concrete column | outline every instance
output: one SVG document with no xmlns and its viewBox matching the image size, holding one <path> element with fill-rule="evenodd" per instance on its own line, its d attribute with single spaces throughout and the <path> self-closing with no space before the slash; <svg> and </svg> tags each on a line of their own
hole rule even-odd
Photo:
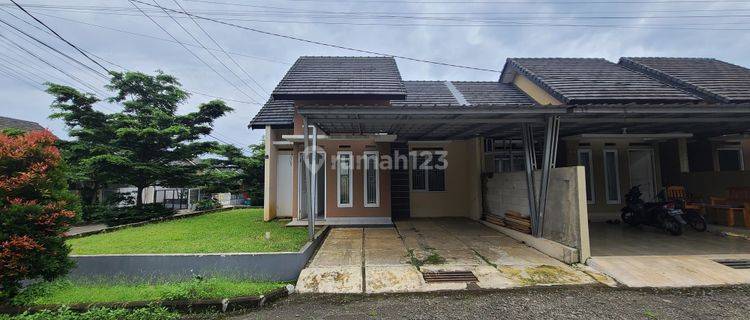
<svg viewBox="0 0 750 320">
<path fill-rule="evenodd" d="M 479 220 L 481 217 L 483 209 L 482 202 L 482 178 L 481 180 L 483 164 L 483 144 L 484 140 L 480 137 L 477 137 L 470 140 L 467 146 L 469 153 L 473 156 L 469 158 L 468 172 L 469 184 L 470 188 L 469 192 L 470 196 L 469 201 L 469 217 L 475 220 Z"/>
<path fill-rule="evenodd" d="M 274 132 L 271 126 L 266 126 L 264 139 L 265 149 L 265 156 L 264 165 L 265 169 L 264 174 L 264 221 L 270 221 L 276 217 L 276 177 L 277 151 L 273 145 L 274 137 Z"/>
<path fill-rule="evenodd" d="M 690 172 L 688 156 L 687 139 L 685 138 L 677 138 L 677 144 L 678 156 L 680 171 L 682 173 L 686 173 Z"/>
</svg>

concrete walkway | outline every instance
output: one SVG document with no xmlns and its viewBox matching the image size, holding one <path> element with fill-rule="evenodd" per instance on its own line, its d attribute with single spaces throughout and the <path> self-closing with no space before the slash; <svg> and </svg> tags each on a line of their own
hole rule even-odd
<svg viewBox="0 0 750 320">
<path fill-rule="evenodd" d="M 107 228 L 107 224 L 91 224 L 89 225 L 75 226 L 70 228 L 70 229 L 67 233 L 66 231 L 66 236 L 73 236 L 89 232 L 98 231 L 103 230 Z"/>
<path fill-rule="evenodd" d="M 429 291 L 479 289 L 495 289 L 537 285 L 586 284 L 597 282 L 585 273 L 549 257 L 507 236 L 468 219 L 414 219 L 397 223 L 395 228 L 336 228 L 332 230 L 307 268 L 302 271 L 297 284 L 298 292 L 344 293 L 424 292 Z M 477 278 L 478 282 L 425 282 L 421 272 L 436 272 L 441 271 L 471 271 Z"/>
</svg>

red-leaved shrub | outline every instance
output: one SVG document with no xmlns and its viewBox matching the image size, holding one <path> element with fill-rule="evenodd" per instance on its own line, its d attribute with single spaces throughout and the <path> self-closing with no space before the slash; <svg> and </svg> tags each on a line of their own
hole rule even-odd
<svg viewBox="0 0 750 320">
<path fill-rule="evenodd" d="M 47 130 L 18 134 L 8 134 L 0 133 L 0 300 L 9 298 L 17 294 L 22 280 L 37 279 L 52 280 L 67 273 L 73 265 L 68 256 L 70 250 L 65 244 L 63 237 L 75 217 L 75 198 L 67 189 L 66 181 L 61 166 L 61 157 L 58 149 L 54 146 L 56 138 Z"/>
</svg>

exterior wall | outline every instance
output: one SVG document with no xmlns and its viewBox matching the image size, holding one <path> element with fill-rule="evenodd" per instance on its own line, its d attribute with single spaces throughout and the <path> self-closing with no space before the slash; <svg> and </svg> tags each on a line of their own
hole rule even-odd
<svg viewBox="0 0 750 320">
<path fill-rule="evenodd" d="M 577 249 L 578 261 L 584 261 L 590 256 L 585 185 L 585 175 L 584 168 L 579 166 L 553 168 L 550 172 L 550 182 L 543 228 L 542 237 L 549 240 Z M 530 215 L 526 172 L 522 171 L 515 172 L 495 173 L 488 177 L 486 181 L 486 210 L 490 213 L 503 217 L 509 209 L 518 212 L 525 216 Z M 541 171 L 537 170 L 534 175 L 537 196 L 541 183 Z"/>
<path fill-rule="evenodd" d="M 410 191 L 411 218 L 438 217 L 467 217 L 475 219 L 479 219 L 481 215 L 481 170 L 482 160 L 480 139 L 476 138 L 471 140 L 459 141 L 449 141 L 442 143 L 410 145 L 410 149 L 428 147 L 441 147 L 448 152 L 446 156 L 448 163 L 445 175 L 445 191 Z"/>
<path fill-rule="evenodd" d="M 353 172 L 353 184 L 352 207 L 339 208 L 337 204 L 337 172 L 332 164 L 336 157 L 338 151 L 351 151 L 356 161 L 363 156 L 364 151 L 378 151 L 380 156 L 390 154 L 390 143 L 376 143 L 372 140 L 318 140 L 318 146 L 326 152 L 325 172 L 326 184 L 325 218 L 354 217 L 391 217 L 390 194 L 390 171 L 382 168 L 379 171 L 380 202 L 378 207 L 364 207 L 364 172 L 362 162 L 356 163 Z M 299 174 L 301 174 L 299 166 L 299 157 L 304 147 L 302 143 L 296 143 L 294 148 L 293 161 L 293 200 L 292 211 L 296 220 L 299 209 Z"/>
<path fill-rule="evenodd" d="M 542 105 L 560 105 L 563 103 L 549 94 L 543 89 L 538 86 L 522 75 L 516 75 L 512 83 L 521 90 L 538 103 Z"/>
<path fill-rule="evenodd" d="M 592 153 L 593 181 L 594 189 L 594 204 L 588 204 L 589 219 L 592 221 L 602 221 L 610 219 L 619 219 L 620 210 L 624 205 L 624 196 L 628 191 L 631 186 L 630 179 L 629 156 L 628 150 L 635 149 L 651 148 L 654 152 L 654 158 L 655 192 L 659 192 L 659 187 L 662 186 L 661 178 L 660 165 L 659 147 L 655 142 L 646 147 L 641 140 L 614 139 L 610 140 L 591 139 L 566 139 L 564 145 L 567 151 L 565 166 L 572 166 L 577 165 L 578 157 L 577 151 L 580 149 L 590 149 Z M 606 193 L 604 169 L 604 149 L 613 149 L 617 150 L 618 160 L 618 167 L 620 194 L 620 202 L 615 204 L 608 204 L 606 200 Z M 633 147 L 632 143 L 639 143 Z M 590 145 L 581 145 L 586 143 Z M 559 166 L 563 164 L 558 162 Z"/>
<path fill-rule="evenodd" d="M 266 126 L 264 139 L 266 156 L 264 162 L 264 221 L 270 221 L 276 217 L 276 172 L 277 156 L 276 149 L 273 144 L 275 140 L 274 131 L 270 126 Z"/>
</svg>

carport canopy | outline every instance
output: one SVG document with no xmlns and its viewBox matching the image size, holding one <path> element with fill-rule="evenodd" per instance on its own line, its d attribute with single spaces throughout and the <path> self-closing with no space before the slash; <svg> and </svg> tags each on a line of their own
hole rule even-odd
<svg viewBox="0 0 750 320">
<path fill-rule="evenodd" d="M 750 128 L 750 103 L 717 104 L 695 103 L 664 104 L 630 103 L 626 104 L 599 104 L 544 106 L 527 104 L 494 106 L 426 105 L 410 105 L 392 106 L 310 105 L 298 107 L 298 111 L 308 125 L 314 125 L 327 134 L 364 135 L 388 134 L 396 136 L 398 141 L 458 140 L 476 137 L 507 138 L 522 138 L 525 152 L 527 186 L 532 225 L 532 235 L 541 238 L 549 180 L 549 171 L 554 167 L 558 136 L 599 133 L 660 134 L 671 133 L 689 133 L 699 137 L 711 137 L 735 134 L 745 134 Z M 534 147 L 535 137 L 542 138 L 544 143 L 540 193 L 536 195 L 533 173 L 537 166 Z M 545 128 L 535 132 L 534 126 Z"/>
</svg>

